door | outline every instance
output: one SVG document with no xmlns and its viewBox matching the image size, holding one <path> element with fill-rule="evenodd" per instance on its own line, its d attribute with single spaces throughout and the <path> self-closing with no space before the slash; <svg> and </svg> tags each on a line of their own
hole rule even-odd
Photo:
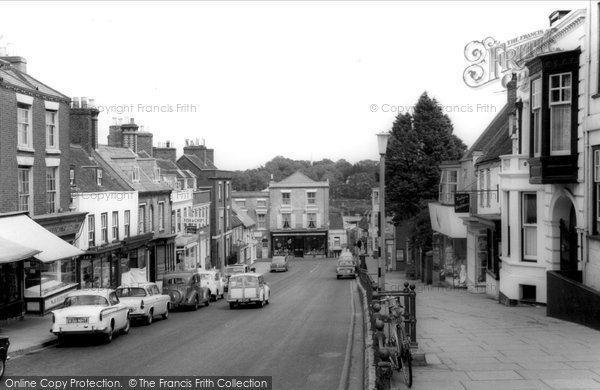
<svg viewBox="0 0 600 390">
<path fill-rule="evenodd" d="M 577 249 L 578 251 L 577 233 L 575 225 L 576 217 L 574 207 L 571 205 L 569 220 L 570 221 L 560 220 L 560 271 L 577 271 Z"/>
<path fill-rule="evenodd" d="M 294 256 L 297 257 L 304 257 L 304 237 L 300 236 L 296 236 L 293 243 L 294 247 Z"/>
</svg>

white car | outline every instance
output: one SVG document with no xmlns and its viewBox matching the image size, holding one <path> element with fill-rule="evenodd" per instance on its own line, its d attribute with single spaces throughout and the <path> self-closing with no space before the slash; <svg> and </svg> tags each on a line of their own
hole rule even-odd
<svg viewBox="0 0 600 390">
<path fill-rule="evenodd" d="M 201 286 L 207 288 L 211 300 L 216 301 L 219 297 L 224 298 L 225 288 L 225 280 L 223 276 L 220 271 L 216 270 L 198 270 Z"/>
<path fill-rule="evenodd" d="M 113 289 L 83 289 L 71 292 L 65 299 L 64 308 L 52 311 L 52 325 L 51 332 L 58 337 L 59 344 L 64 342 L 65 336 L 79 334 L 101 334 L 104 338 L 105 342 L 110 343 L 115 332 L 128 333 L 130 328 L 129 307 L 120 301 Z"/>
<path fill-rule="evenodd" d="M 129 307 L 130 311 L 129 315 L 131 319 L 143 319 L 148 326 L 153 322 L 154 317 L 160 315 L 163 319 L 167 319 L 169 314 L 169 305 L 170 299 L 169 295 L 165 295 L 161 294 L 156 284 L 148 282 L 149 283 L 141 283 L 133 285 L 124 285 L 117 288 L 116 293 L 120 301 Z"/>
<path fill-rule="evenodd" d="M 264 305 L 269 303 L 270 295 L 270 289 L 266 282 L 265 282 L 262 274 L 253 273 L 232 274 L 229 279 L 229 289 L 227 298 L 231 310 L 240 304 L 255 304 L 262 308 Z"/>
</svg>

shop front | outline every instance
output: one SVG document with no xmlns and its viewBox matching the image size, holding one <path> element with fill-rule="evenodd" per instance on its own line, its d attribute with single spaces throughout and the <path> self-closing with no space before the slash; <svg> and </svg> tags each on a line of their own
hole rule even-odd
<svg viewBox="0 0 600 390">
<path fill-rule="evenodd" d="M 6 262 L 2 267 L 2 280 L 6 282 L 8 287 L 2 286 L 2 290 L 4 305 L 10 305 L 5 309 L 14 315 L 17 310 L 19 299 L 24 304 L 25 312 L 42 314 L 61 304 L 68 292 L 78 287 L 75 257 L 82 255 L 82 251 L 58 237 L 40 225 L 23 213 L 5 215 L 0 217 L 0 237 L 24 247 L 36 250 L 39 253 L 17 262 Z"/>
<path fill-rule="evenodd" d="M 149 264 L 149 281 L 156 282 L 161 288 L 163 276 L 167 273 L 177 270 L 177 260 L 175 254 L 175 244 L 176 234 L 164 234 L 156 237 L 151 240 L 148 245 L 150 263 Z"/>
<path fill-rule="evenodd" d="M 328 243 L 327 230 L 319 231 L 311 229 L 311 232 L 287 230 L 280 232 L 271 231 L 271 240 L 272 246 L 271 251 L 273 256 L 290 255 L 297 257 L 310 257 L 325 258 L 328 250 Z"/>
</svg>

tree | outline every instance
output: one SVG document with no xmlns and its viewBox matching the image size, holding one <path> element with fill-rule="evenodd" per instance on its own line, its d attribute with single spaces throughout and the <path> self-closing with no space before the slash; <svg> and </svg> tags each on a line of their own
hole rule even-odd
<svg viewBox="0 0 600 390">
<path fill-rule="evenodd" d="M 436 199 L 438 192 L 440 173 L 439 165 L 444 161 L 459 160 L 466 149 L 465 143 L 453 134 L 453 125 L 436 100 L 430 98 L 425 91 L 419 98 L 412 115 L 408 113 L 398 115 L 393 124 L 386 154 L 386 199 L 387 211 L 394 216 L 395 224 L 408 220 L 415 224 L 416 232 L 414 239 L 426 247 L 430 247 L 430 241 L 426 239 L 431 233 L 427 203 Z"/>
</svg>

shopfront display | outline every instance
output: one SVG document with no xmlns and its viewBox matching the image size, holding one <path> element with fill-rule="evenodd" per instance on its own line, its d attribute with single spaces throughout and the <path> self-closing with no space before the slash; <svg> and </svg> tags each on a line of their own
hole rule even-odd
<svg viewBox="0 0 600 390">
<path fill-rule="evenodd" d="M 317 257 L 322 258 L 326 257 L 327 251 L 327 232 L 319 233 L 308 233 L 299 232 L 295 233 L 285 234 L 279 233 L 273 234 L 271 239 L 273 256 L 279 256 L 292 255 L 296 257 Z"/>
</svg>

